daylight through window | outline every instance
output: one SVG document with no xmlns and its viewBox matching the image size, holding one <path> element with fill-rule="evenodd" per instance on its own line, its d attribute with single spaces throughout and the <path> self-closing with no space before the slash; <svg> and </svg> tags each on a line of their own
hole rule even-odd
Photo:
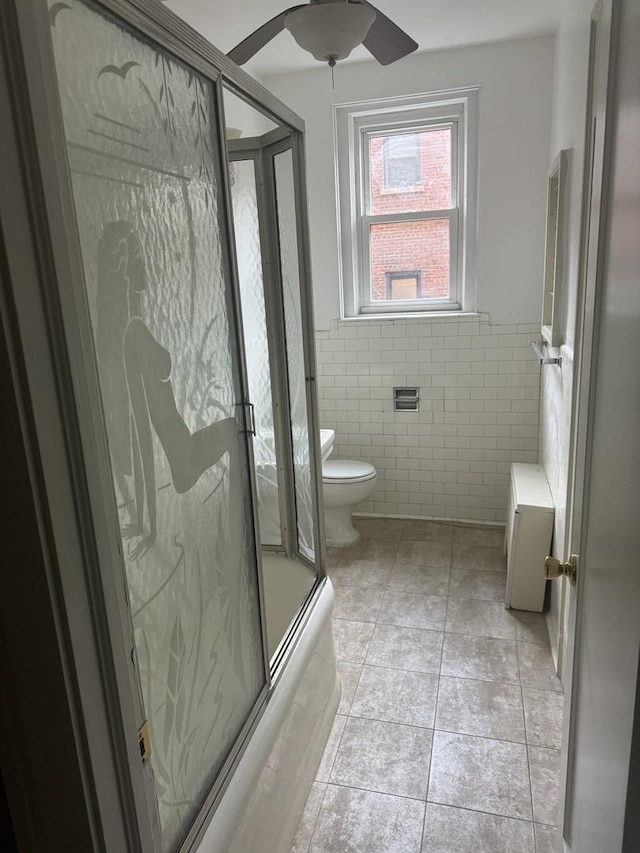
<svg viewBox="0 0 640 853">
<path fill-rule="evenodd" d="M 473 258 L 476 250 L 469 238 L 475 233 L 475 89 L 444 100 L 423 95 L 423 105 L 403 99 L 337 107 L 338 178 L 343 270 L 342 268 L 344 315 L 441 310 L 473 310 Z"/>
</svg>

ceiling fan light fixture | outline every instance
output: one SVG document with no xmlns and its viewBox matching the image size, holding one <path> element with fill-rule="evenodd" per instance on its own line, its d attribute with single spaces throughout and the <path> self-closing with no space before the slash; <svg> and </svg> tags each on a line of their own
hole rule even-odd
<svg viewBox="0 0 640 853">
<path fill-rule="evenodd" d="M 333 64 L 337 61 L 346 58 L 354 48 L 363 42 L 376 18 L 376 11 L 359 3 L 343 2 L 317 2 L 291 12 L 285 18 L 285 25 L 301 48 L 311 53 L 315 59 Z"/>
</svg>

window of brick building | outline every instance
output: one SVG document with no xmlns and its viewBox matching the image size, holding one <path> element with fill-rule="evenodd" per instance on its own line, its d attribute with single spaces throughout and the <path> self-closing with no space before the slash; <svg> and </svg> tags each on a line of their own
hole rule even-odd
<svg viewBox="0 0 640 853">
<path fill-rule="evenodd" d="M 419 299 L 421 296 L 421 271 L 396 272 L 385 272 L 386 290 L 386 298 L 390 300 L 401 299 Z"/>
<path fill-rule="evenodd" d="M 344 316 L 435 311 L 475 311 L 475 198 L 477 149 L 476 142 L 476 89 L 436 95 L 372 102 L 335 108 L 342 259 L 342 288 Z"/>
<path fill-rule="evenodd" d="M 412 133 L 404 133 L 391 135 L 382 139 L 381 151 L 383 164 L 383 189 L 390 189 L 405 190 L 420 183 L 421 168 L 420 155 L 420 138 L 418 134 Z"/>
</svg>

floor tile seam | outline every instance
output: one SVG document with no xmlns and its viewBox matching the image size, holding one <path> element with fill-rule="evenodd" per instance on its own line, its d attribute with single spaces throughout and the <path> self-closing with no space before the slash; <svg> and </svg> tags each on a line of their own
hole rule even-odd
<svg viewBox="0 0 640 853">
<path fill-rule="evenodd" d="M 387 791 L 382 791 L 375 788 L 368 788 L 356 785 L 348 785 L 338 782 L 333 782 L 330 780 L 326 785 L 371 793 L 407 800 L 411 802 L 419 803 L 426 807 L 427 798 L 415 797 L 405 794 L 391 793 Z"/>
<path fill-rule="evenodd" d="M 524 742 L 506 740 L 502 738 L 497 738 L 480 735 L 476 735 L 459 732 L 454 732 L 447 730 L 439 729 L 435 728 L 434 731 L 434 735 L 438 732 L 450 734 L 457 734 L 466 737 L 471 737 L 480 740 L 485 740 L 512 745 L 524 746 L 527 757 L 527 763 L 528 761 L 528 751 L 527 744 Z"/>
<path fill-rule="evenodd" d="M 453 594 L 449 591 L 448 599 L 464 600 L 475 601 L 483 601 L 497 603 L 501 602 L 503 598 L 490 598 L 484 597 L 477 595 L 459 595 Z"/>
<path fill-rule="evenodd" d="M 432 805 L 444 806 L 449 808 L 458 809 L 479 814 L 485 814 L 493 817 L 497 817 L 520 822 L 526 824 L 530 824 L 533 828 L 537 822 L 533 819 L 523 818 L 492 811 L 488 811 L 471 807 L 472 806 L 463 806 L 450 803 L 441 802 L 436 800 L 429 800 L 427 797 L 426 804 L 427 806 Z"/>
<path fill-rule="evenodd" d="M 317 812 L 316 817 L 313 823 L 313 827 L 309 837 L 309 841 L 306 849 L 307 853 L 311 847 L 320 816 L 324 803 L 326 796 L 329 782 L 319 783 L 320 784 L 324 784 L 325 788 L 319 808 Z"/>
<path fill-rule="evenodd" d="M 360 685 L 365 665 L 365 663 L 361 664 L 360 673 L 358 677 L 357 682 L 349 708 L 349 710 L 346 714 L 347 718 L 351 717 L 351 710 Z"/>
<path fill-rule="evenodd" d="M 405 560 L 403 560 L 401 565 L 397 565 L 398 561 L 396 557 L 391 568 L 391 572 L 395 569 L 441 569 L 450 572 L 452 568 L 450 559 L 447 566 L 443 564 L 435 565 L 431 563 L 426 563 L 422 562 L 418 563 L 409 563 Z"/>
<path fill-rule="evenodd" d="M 356 720 L 365 720 L 373 722 L 380 722 L 392 725 L 401 726 L 410 729 L 416 729 L 420 731 L 428 731 L 432 733 L 435 731 L 433 727 L 421 726 L 416 724 L 399 722 L 398 721 L 382 720 L 378 718 L 361 716 L 349 714 L 349 718 Z"/>
<path fill-rule="evenodd" d="M 374 633 L 378 625 L 385 627 L 407 628 L 409 630 L 415 630 L 424 631 L 433 634 L 439 634 L 441 638 L 440 649 L 440 658 L 436 672 L 427 672 L 423 670 L 410 669 L 389 665 L 385 666 L 369 663 L 368 659 L 371 643 L 373 639 L 373 634 L 368 646 L 363 666 L 378 666 L 379 668 L 390 669 L 400 672 L 414 672 L 424 674 L 439 676 L 442 659 L 444 643 L 444 630 L 440 631 L 432 629 L 417 628 L 409 626 L 402 626 L 390 625 L 380 622 L 380 614 L 378 614 L 378 618 L 375 624 Z"/>
<path fill-rule="evenodd" d="M 522 712 L 523 722 L 523 727 L 525 734 L 525 742 L 527 745 L 527 763 L 529 766 L 529 755 L 528 751 L 529 739 L 529 733 L 527 721 L 527 716 L 525 707 L 524 690 L 522 683 L 520 683 L 520 691 Z"/>
<path fill-rule="evenodd" d="M 492 635 L 480 634 L 470 634 L 459 631 L 453 631 L 446 628 L 446 621 L 444 633 L 453 634 L 457 636 L 464 636 L 472 638 L 477 638 L 490 639 L 501 640 L 509 642 L 516 642 L 514 638 L 508 637 L 497 637 Z"/>
<path fill-rule="evenodd" d="M 445 633 L 444 629 L 442 630 L 427 628 L 422 628 L 409 626 L 394 625 L 378 621 L 375 623 L 362 623 L 365 624 L 373 624 L 377 627 L 386 628 L 402 628 L 407 630 L 418 631 L 433 634 L 438 634 L 442 636 L 443 642 Z M 353 620 L 342 620 L 345 621 L 355 621 Z"/>
<path fill-rule="evenodd" d="M 442 649 L 441 651 L 438 679 L 438 682 L 436 690 L 436 698 L 434 708 L 434 727 L 429 759 L 429 770 L 427 780 L 427 787 L 425 795 L 426 800 L 428 797 L 429 791 L 431 784 L 431 780 L 433 765 L 433 753 L 435 741 L 435 722 L 436 718 L 440 692 L 440 686 L 441 680 L 440 671 L 442 663 Z M 424 838 L 424 831 L 426 828 L 426 822 L 423 829 L 423 838 L 420 844 L 423 844 Z M 425 812 L 425 821 L 426 819 L 426 810 Z"/>
<path fill-rule="evenodd" d="M 393 720 L 376 716 L 372 716 L 368 714 L 360 714 L 349 712 L 349 716 L 351 719 L 364 720 L 375 722 L 379 722 L 402 726 L 409 728 L 413 728 L 421 730 L 434 732 L 434 725 L 426 726 L 422 726 L 417 723 L 409 723 L 398 720 Z"/>
<path fill-rule="evenodd" d="M 376 621 L 372 621 L 360 619 L 351 619 L 346 617 L 336 616 L 332 616 L 332 621 L 337 622 L 357 622 L 363 624 L 374 625 L 378 623 Z"/>
<path fill-rule="evenodd" d="M 499 742 L 520 745 L 527 747 L 527 743 L 526 740 L 517 740 L 502 738 L 496 738 L 485 735 L 480 735 L 470 732 L 447 728 L 443 728 L 436 725 L 434 728 L 434 732 L 440 732 L 454 734 L 458 734 L 466 736 L 483 738 L 484 739 L 497 741 Z M 436 722 L 437 724 L 437 717 Z"/>
<path fill-rule="evenodd" d="M 529 744 L 527 739 L 526 755 L 527 763 L 527 769 L 529 781 L 529 797 L 531 805 L 531 812 L 535 823 L 535 816 L 533 798 L 533 787 L 532 770 L 529 749 Z M 524 711 L 524 685 L 522 685 L 522 680 L 520 675 L 523 707 Z M 520 660 L 518 650 L 517 652 L 518 668 L 520 674 Z M 525 716 L 525 732 L 528 738 L 528 732 L 526 726 L 526 714 Z M 534 833 L 534 842 L 537 851 L 537 841 L 535 841 L 535 830 Z"/>
<path fill-rule="evenodd" d="M 496 684 L 521 688 L 522 686 L 519 681 L 509 681 L 494 679 L 484 679 L 475 677 L 467 676 L 452 675 L 446 672 L 440 671 L 440 678 L 454 678 L 465 681 L 474 681 L 480 683 Z"/>
<path fill-rule="evenodd" d="M 391 670 L 395 672 L 412 673 L 416 674 L 433 676 L 435 678 L 439 678 L 439 673 L 427 672 L 420 670 L 410 670 L 392 666 L 391 665 L 387 665 L 372 663 L 366 663 L 361 666 L 370 668 L 379 669 Z"/>
<path fill-rule="evenodd" d="M 549 650 L 549 655 L 552 660 L 551 652 L 551 648 L 549 643 L 544 643 L 527 640 L 518 639 L 515 641 L 521 645 L 528 646 L 542 647 Z"/>
<path fill-rule="evenodd" d="M 449 593 L 444 594 L 438 593 L 416 592 L 408 592 L 396 591 L 395 594 L 399 595 L 403 595 L 415 597 L 426 598 L 442 598 L 446 599 L 449 597 Z M 389 588 L 385 590 L 385 594 L 394 592 L 393 588 Z"/>
<path fill-rule="evenodd" d="M 339 617 L 332 616 L 332 621 L 347 622 L 361 624 L 366 625 L 377 624 L 360 619 L 347 619 Z"/>
<path fill-rule="evenodd" d="M 433 627 L 426 627 L 419 625 L 411 625 L 403 623 L 378 621 L 376 624 L 381 626 L 388 627 L 405 628 L 415 630 L 429 631 L 435 633 L 444 633 L 444 624 L 441 628 Z"/>
<path fill-rule="evenodd" d="M 533 818 L 533 812 L 531 811 L 532 818 L 517 816 L 511 813 L 488 811 L 478 808 L 474 808 L 470 806 L 462 806 L 457 804 L 432 800 L 427 800 L 426 805 L 428 809 L 429 804 L 435 805 L 448 806 L 455 808 L 464 808 L 465 810 L 488 815 L 500 818 L 511 820 L 521 821 L 525 823 L 531 824 L 535 836 L 535 821 Z"/>
<path fill-rule="evenodd" d="M 336 715 L 336 720 L 338 716 L 345 716 L 345 723 L 342 729 L 334 754 L 333 759 L 330 766 L 327 770 L 327 778 L 325 784 L 329 784 L 335 763 L 337 756 L 341 746 L 344 734 L 349 717 L 349 715 Z M 313 781 L 322 781 L 316 779 Z"/>
<path fill-rule="evenodd" d="M 527 640 L 517 639 L 516 642 L 529 645 L 540 646 L 549 650 L 550 653 L 550 644 L 547 642 L 540 642 L 533 640 Z"/>
<path fill-rule="evenodd" d="M 557 753 L 561 756 L 562 752 L 562 748 L 550 747 L 539 746 L 534 744 L 528 744 L 528 748 L 530 747 L 534 749 L 544 749 Z"/>
<path fill-rule="evenodd" d="M 470 681 L 479 684 L 496 684 L 516 688 L 522 691 L 522 685 L 518 682 L 514 682 L 491 680 L 463 676 L 451 675 L 440 672 L 440 678 L 456 679 L 462 681 Z"/>
</svg>

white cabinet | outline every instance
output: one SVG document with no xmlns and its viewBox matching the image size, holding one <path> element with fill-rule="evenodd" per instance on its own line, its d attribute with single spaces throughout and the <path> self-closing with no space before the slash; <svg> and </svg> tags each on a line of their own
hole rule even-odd
<svg viewBox="0 0 640 853">
<path fill-rule="evenodd" d="M 505 601 L 505 607 L 540 612 L 543 608 L 546 581 L 545 577 L 544 562 L 550 551 L 554 517 L 554 505 L 545 473 L 541 466 L 532 464 L 512 463 L 509 505 L 506 522 L 505 546 L 507 557 L 507 579 Z"/>
</svg>

